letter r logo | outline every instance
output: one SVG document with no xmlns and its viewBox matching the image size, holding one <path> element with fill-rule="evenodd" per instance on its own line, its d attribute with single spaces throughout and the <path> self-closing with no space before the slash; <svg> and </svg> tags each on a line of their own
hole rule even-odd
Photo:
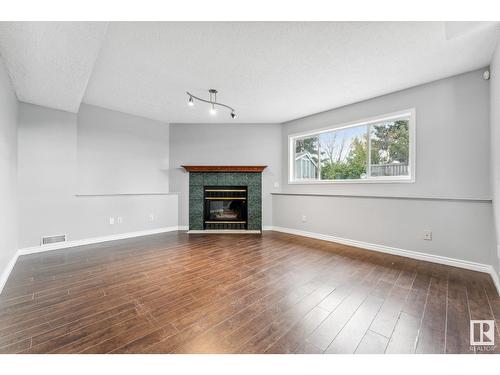
<svg viewBox="0 0 500 375">
<path fill-rule="evenodd" d="M 470 320 L 470 345 L 477 345 L 492 346 L 494 345 L 495 331 L 495 324 L 494 320 Z"/>
</svg>

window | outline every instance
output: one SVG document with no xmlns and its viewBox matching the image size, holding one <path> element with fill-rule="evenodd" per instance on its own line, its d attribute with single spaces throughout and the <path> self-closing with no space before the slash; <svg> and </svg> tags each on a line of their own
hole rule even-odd
<svg viewBox="0 0 500 375">
<path fill-rule="evenodd" d="M 290 136 L 290 183 L 296 183 L 335 182 L 339 181 L 350 182 L 413 181 L 414 155 L 414 135 L 415 131 L 414 118 L 414 109 L 399 113 L 328 129 L 323 129 L 310 133 Z"/>
</svg>

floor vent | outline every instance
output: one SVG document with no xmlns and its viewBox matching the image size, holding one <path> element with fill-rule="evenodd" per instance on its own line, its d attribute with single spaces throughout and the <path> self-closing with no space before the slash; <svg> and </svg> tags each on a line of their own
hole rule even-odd
<svg viewBox="0 0 500 375">
<path fill-rule="evenodd" d="M 41 238 L 41 245 L 51 244 L 56 243 L 62 242 L 66 242 L 66 234 L 61 235 L 45 236 Z"/>
</svg>

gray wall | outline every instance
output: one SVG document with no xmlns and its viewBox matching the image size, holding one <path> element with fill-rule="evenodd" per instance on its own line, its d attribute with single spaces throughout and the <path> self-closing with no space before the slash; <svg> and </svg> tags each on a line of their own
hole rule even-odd
<svg viewBox="0 0 500 375">
<path fill-rule="evenodd" d="M 459 202 L 358 198 L 294 196 L 273 196 L 274 226 L 276 226 L 329 235 L 341 238 L 435 255 L 492 265 L 491 252 L 494 240 L 491 204 L 481 203 L 463 203 Z M 423 230 L 432 230 L 433 234 L 432 242 L 423 240 Z M 302 223 L 301 216 L 306 215 L 306 222 Z"/>
<path fill-rule="evenodd" d="M 482 79 L 483 69 L 430 83 L 304 118 L 285 123 L 283 127 L 283 183 L 287 182 L 287 138 L 289 134 L 323 127 L 340 125 L 344 123 L 411 108 L 416 108 L 416 183 L 372 184 L 353 184 L 283 185 L 287 192 L 306 192 L 348 194 L 425 196 L 491 198 L 489 158 L 490 149 L 489 140 L 489 82 Z"/>
<path fill-rule="evenodd" d="M 78 114 L 77 140 L 78 160 L 78 188 L 80 193 L 86 194 L 97 193 L 135 193 L 168 192 L 169 125 L 164 123 L 105 109 L 90 105 L 82 104 Z"/>
<path fill-rule="evenodd" d="M 18 103 L 8 74 L 0 56 L 0 234 L 0 292 L 2 288 L 6 269 L 17 249 L 17 234 L 16 179 L 17 141 L 17 111 Z"/>
<path fill-rule="evenodd" d="M 496 239 L 496 256 L 493 263 L 498 273 L 500 273 L 500 186 L 500 41 L 494 53 L 490 68 L 490 105 L 491 143 L 491 175 L 494 215 L 495 219 Z"/>
<path fill-rule="evenodd" d="M 188 224 L 188 175 L 179 165 L 186 164 L 269 165 L 263 175 L 263 224 L 308 231 L 409 250 L 497 265 L 492 207 L 490 203 L 453 200 L 428 200 L 390 199 L 394 196 L 470 198 L 487 199 L 500 196 L 498 169 L 500 158 L 497 148 L 493 147 L 490 163 L 490 83 L 481 79 L 481 70 L 420 86 L 283 124 L 178 124 L 168 125 L 84 104 L 78 115 L 22 103 L 19 107 L 18 142 L 18 209 L 19 247 L 37 246 L 42 235 L 67 233 L 72 240 L 157 228 Z M 356 184 L 288 185 L 288 134 L 347 122 L 413 107 L 416 108 L 417 138 L 416 182 L 411 184 Z M 15 120 L 17 103 L 5 72 L 0 72 L 1 150 L 0 198 L 3 207 L 0 222 L 1 232 L 15 233 L 15 168 Z M 0 267 L 4 267 L 16 247 L 15 235 L 2 238 L 0 244 Z M 388 198 L 331 197 L 270 195 L 279 191 L 291 193 L 378 195 Z M 498 105 L 491 105 L 492 145 L 500 141 Z M 492 67 L 491 103 L 498 103 L 498 84 L 497 51 Z M 169 190 L 181 196 L 171 195 L 123 195 L 110 193 L 149 193 Z M 108 221 L 110 216 L 122 216 L 125 222 L 111 226 Z M 433 241 L 423 241 L 423 230 L 433 230 Z M 155 222 L 149 222 L 149 214 L 155 214 Z M 495 177 L 490 185 L 490 167 Z M 96 193 L 104 195 L 92 196 L 76 196 Z"/>
<path fill-rule="evenodd" d="M 75 240 L 115 234 L 173 226 L 177 226 L 177 195 L 124 195 L 76 196 L 76 193 L 87 193 L 78 185 L 81 181 L 78 177 L 78 124 L 83 124 L 87 145 L 94 143 L 99 146 L 101 136 L 98 129 L 89 126 L 93 131 L 87 129 L 89 118 L 99 123 L 98 113 L 102 114 L 106 121 L 120 123 L 127 115 L 99 108 L 95 109 L 85 106 L 83 119 L 79 120 L 77 115 L 28 104 L 21 103 L 19 111 L 18 146 L 19 245 L 20 248 L 40 245 L 41 235 L 68 234 L 68 240 Z M 134 176 L 144 176 L 138 166 L 131 166 L 128 179 L 121 178 L 120 188 L 122 192 L 137 192 L 138 186 L 134 181 Z M 109 164 L 87 158 L 84 162 L 88 168 L 98 172 L 103 168 L 109 172 Z M 113 145 L 108 134 L 109 128 L 105 126 L 103 132 L 110 149 L 119 150 L 121 145 Z M 123 216 L 123 224 L 109 225 L 109 216 Z M 143 126 L 147 129 L 150 124 L 149 120 L 135 119 L 137 128 Z M 108 179 L 102 187 L 103 191 L 110 188 Z M 95 180 L 92 189 L 101 189 Z M 150 213 L 156 217 L 152 223 L 149 218 Z M 160 166 L 163 160 L 159 160 L 155 165 Z M 156 181 L 156 177 L 152 177 L 150 181 Z M 116 142 L 121 142 L 119 136 Z"/>
<path fill-rule="evenodd" d="M 273 124 L 170 124 L 170 190 L 179 193 L 179 225 L 188 226 L 188 173 L 179 166 L 184 165 L 268 165 L 264 171 L 262 184 L 263 226 L 272 226 L 272 199 L 270 193 L 280 189 L 273 186 L 275 182 L 280 183 L 281 177 L 281 126 Z"/>
<path fill-rule="evenodd" d="M 358 103 L 283 124 L 282 146 L 282 162 L 284 166 L 282 178 L 283 192 L 304 193 L 419 197 L 442 197 L 490 199 L 489 114 L 489 82 L 482 79 L 482 69 Z M 475 203 L 464 201 L 434 201 L 354 198 L 331 198 L 284 196 L 275 196 L 273 200 L 273 225 L 320 233 L 344 238 L 484 263 L 492 264 L 494 241 L 491 203 Z M 287 185 L 288 174 L 288 134 L 340 124 L 409 108 L 416 108 L 416 183 L 396 183 Z M 433 230 L 433 241 L 423 241 L 423 230 Z M 302 215 L 306 215 L 306 223 L 302 222 Z"/>
</svg>

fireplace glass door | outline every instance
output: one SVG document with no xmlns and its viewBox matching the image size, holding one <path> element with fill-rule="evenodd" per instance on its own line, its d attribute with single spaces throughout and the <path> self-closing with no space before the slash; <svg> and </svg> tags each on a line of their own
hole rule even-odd
<svg viewBox="0 0 500 375">
<path fill-rule="evenodd" d="M 241 187 L 205 187 L 205 192 L 204 225 L 205 229 L 247 229 L 247 188 Z"/>
</svg>

